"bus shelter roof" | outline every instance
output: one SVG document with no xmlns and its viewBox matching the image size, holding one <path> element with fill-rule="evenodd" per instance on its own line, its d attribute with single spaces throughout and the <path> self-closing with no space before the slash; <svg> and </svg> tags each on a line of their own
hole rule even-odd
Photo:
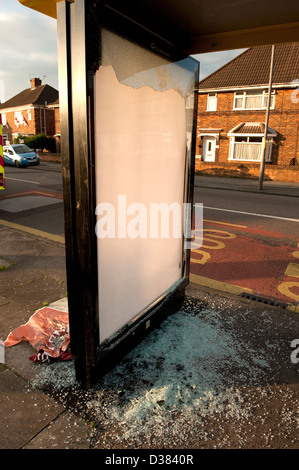
<svg viewBox="0 0 299 470">
<path fill-rule="evenodd" d="M 296 42 L 299 38 L 299 5 L 298 0 L 271 0 L 242 0 L 238 2 L 230 0 L 187 0 L 183 2 L 179 0 L 161 0 L 157 3 L 150 0 L 128 0 L 105 0 L 104 4 L 109 8 L 115 10 L 158 35 L 178 46 L 189 54 L 194 54 L 224 50 L 287 42 Z M 18 0 L 21 4 L 45 14 L 56 19 L 56 3 L 60 0 Z M 67 0 L 72 2 L 77 0 Z"/>
</svg>

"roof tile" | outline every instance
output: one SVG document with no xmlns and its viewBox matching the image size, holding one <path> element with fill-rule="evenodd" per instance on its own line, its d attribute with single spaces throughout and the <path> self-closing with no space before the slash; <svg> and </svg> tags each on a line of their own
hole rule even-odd
<svg viewBox="0 0 299 470">
<path fill-rule="evenodd" d="M 269 76 L 271 60 L 271 45 L 267 45 L 248 49 L 204 79 L 199 84 L 199 89 L 234 88 L 248 86 L 267 85 L 269 82 Z M 289 83 L 299 78 L 299 42 L 294 43 L 278 44 L 276 48 L 273 76 L 273 85 Z"/>
<path fill-rule="evenodd" d="M 57 90 L 49 85 L 46 84 L 38 86 L 34 89 L 29 88 L 24 90 L 18 94 L 11 98 L 5 102 L 0 104 L 0 109 L 4 109 L 9 108 L 26 105 L 44 105 L 46 101 L 48 104 L 52 103 L 57 100 L 59 94 Z"/>
</svg>

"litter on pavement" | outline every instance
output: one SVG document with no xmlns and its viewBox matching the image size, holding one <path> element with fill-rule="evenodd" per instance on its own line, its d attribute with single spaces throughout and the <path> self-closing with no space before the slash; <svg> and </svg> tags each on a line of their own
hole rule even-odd
<svg viewBox="0 0 299 470">
<path fill-rule="evenodd" d="M 10 347 L 15 345 L 26 339 L 37 352 L 29 358 L 36 362 L 47 362 L 73 359 L 69 347 L 70 341 L 68 312 L 66 312 L 49 307 L 43 307 L 35 312 L 30 318 L 26 324 L 22 325 L 11 332 L 4 343 L 4 347 Z"/>
</svg>

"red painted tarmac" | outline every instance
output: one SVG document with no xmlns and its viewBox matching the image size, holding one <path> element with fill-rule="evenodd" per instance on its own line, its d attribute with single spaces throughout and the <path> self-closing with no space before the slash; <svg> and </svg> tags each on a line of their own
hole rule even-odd
<svg viewBox="0 0 299 470">
<path fill-rule="evenodd" d="M 212 280 L 211 288 L 214 280 L 217 289 L 217 282 L 225 283 L 229 291 L 231 286 L 238 286 L 247 290 L 258 296 L 286 304 L 299 304 L 299 298 L 299 240 L 295 240 L 293 236 L 268 231 L 261 227 L 256 226 L 248 227 L 222 223 L 220 224 L 215 221 L 204 221 L 204 232 L 202 246 L 192 251 L 191 258 L 191 273 L 207 279 Z"/>
</svg>

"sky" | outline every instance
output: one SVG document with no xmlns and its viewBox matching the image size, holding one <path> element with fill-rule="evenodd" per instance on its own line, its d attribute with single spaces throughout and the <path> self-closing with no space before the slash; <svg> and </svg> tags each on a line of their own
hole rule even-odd
<svg viewBox="0 0 299 470">
<path fill-rule="evenodd" d="M 0 0 L 0 28 L 1 34 L 0 57 L 0 102 L 4 102 L 30 86 L 30 79 L 34 77 L 40 78 L 43 84 L 48 84 L 59 90 L 58 75 L 57 50 L 56 20 L 23 6 L 16 0 Z M 196 59 L 200 61 L 200 80 L 204 78 L 243 51 L 243 50 L 236 50 L 195 55 Z"/>
</svg>

